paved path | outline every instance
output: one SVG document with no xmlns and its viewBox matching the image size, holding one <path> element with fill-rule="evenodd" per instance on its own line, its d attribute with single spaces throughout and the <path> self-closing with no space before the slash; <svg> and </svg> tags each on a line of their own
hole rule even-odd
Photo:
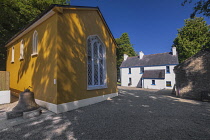
<svg viewBox="0 0 210 140">
<path fill-rule="evenodd" d="M 63 140 L 67 139 L 90 140 L 165 140 L 206 140 L 210 140 L 210 103 L 190 100 L 186 100 L 174 97 L 170 95 L 170 91 L 160 90 L 161 91 L 153 90 L 142 90 L 134 88 L 119 88 L 119 96 L 103 102 L 64 113 L 61 114 L 48 116 L 43 118 L 39 118 L 11 127 L 0 129 L 0 139 L 2 140 L 9 139 L 7 140 L 25 139 L 36 140 L 47 139 Z"/>
</svg>

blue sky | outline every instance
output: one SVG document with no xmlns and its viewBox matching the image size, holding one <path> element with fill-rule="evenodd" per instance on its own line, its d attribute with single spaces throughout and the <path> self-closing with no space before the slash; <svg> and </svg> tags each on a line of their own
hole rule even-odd
<svg viewBox="0 0 210 140">
<path fill-rule="evenodd" d="M 190 15 L 193 11 L 193 4 L 188 4 L 182 7 L 181 4 L 184 0 L 71 0 L 71 5 L 84 6 L 90 6 L 99 7 L 111 31 L 115 38 L 119 38 L 122 33 L 126 32 L 129 34 L 130 40 L 136 52 L 143 51 L 145 55 L 151 54 L 167 52 L 171 51 L 171 47 L 173 43 L 173 41 L 177 35 L 177 29 L 178 29 L 184 26 L 184 19 L 188 19 Z M 210 23 L 210 18 L 205 18 L 208 24 Z"/>
</svg>

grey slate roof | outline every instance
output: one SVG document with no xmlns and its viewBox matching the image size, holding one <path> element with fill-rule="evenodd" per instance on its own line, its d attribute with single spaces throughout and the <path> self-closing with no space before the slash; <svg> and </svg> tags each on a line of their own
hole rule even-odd
<svg viewBox="0 0 210 140">
<path fill-rule="evenodd" d="M 144 79 L 149 78 L 161 78 L 165 79 L 165 70 L 164 69 L 162 70 L 148 70 L 144 71 L 144 75 L 143 73 L 142 78 L 146 78 Z"/>
<path fill-rule="evenodd" d="M 129 67 L 144 66 L 148 66 L 161 65 L 178 64 L 178 56 L 176 55 L 172 55 L 172 53 L 170 52 L 165 52 L 167 53 L 152 54 L 148 55 L 144 55 L 142 59 L 138 59 L 140 58 L 137 56 L 132 57 L 128 57 L 125 61 L 123 61 L 120 67 L 122 68 L 123 67 Z"/>
</svg>

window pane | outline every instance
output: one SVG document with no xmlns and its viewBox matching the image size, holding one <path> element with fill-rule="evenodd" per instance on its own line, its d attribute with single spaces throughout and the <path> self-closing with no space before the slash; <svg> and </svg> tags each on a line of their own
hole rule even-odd
<svg viewBox="0 0 210 140">
<path fill-rule="evenodd" d="M 171 87 L 171 81 L 166 81 L 166 85 L 167 87 Z"/>
<path fill-rule="evenodd" d="M 99 83 L 98 78 L 98 49 L 96 41 L 93 46 L 93 50 L 94 62 L 94 85 L 98 85 L 98 81 Z"/>
<path fill-rule="evenodd" d="M 170 73 L 170 71 L 169 66 L 166 66 L 166 72 L 169 73 Z"/>
<path fill-rule="evenodd" d="M 38 35 L 37 31 L 34 31 L 33 38 L 33 44 L 32 48 L 33 46 L 32 50 L 33 52 L 31 53 L 37 53 L 38 51 L 38 47 L 37 49 L 38 45 Z"/>
<path fill-rule="evenodd" d="M 22 59 L 24 56 L 23 52 L 24 54 L 24 40 L 21 41 L 20 50 L 20 58 Z"/>
<path fill-rule="evenodd" d="M 91 48 L 91 44 L 89 39 L 88 42 L 88 85 L 92 85 L 92 59 Z"/>
<path fill-rule="evenodd" d="M 90 63 L 88 63 L 88 85 L 92 85 L 92 64 Z"/>
<path fill-rule="evenodd" d="M 14 47 L 12 47 L 12 54 L 11 61 L 14 62 L 14 55 L 15 53 L 14 54 L 14 50 L 15 52 Z"/>
<path fill-rule="evenodd" d="M 103 85 L 104 84 L 104 80 L 103 75 L 104 75 L 104 71 L 103 68 L 104 70 L 103 66 L 104 68 L 103 63 L 103 49 L 101 45 L 99 47 L 99 67 L 100 73 L 99 71 L 100 77 L 100 85 Z"/>
<path fill-rule="evenodd" d="M 140 73 L 144 73 L 144 68 L 142 67 L 140 67 Z"/>
</svg>

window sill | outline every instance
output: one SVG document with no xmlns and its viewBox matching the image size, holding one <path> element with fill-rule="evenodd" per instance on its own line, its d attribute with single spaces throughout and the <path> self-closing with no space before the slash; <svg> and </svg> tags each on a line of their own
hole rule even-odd
<svg viewBox="0 0 210 140">
<path fill-rule="evenodd" d="M 155 84 L 150 84 L 153 85 L 157 85 Z"/>
<path fill-rule="evenodd" d="M 20 61 L 24 60 L 24 58 L 19 58 Z"/>
<path fill-rule="evenodd" d="M 132 73 L 127 73 L 130 74 Z"/>
<path fill-rule="evenodd" d="M 100 86 L 89 86 L 88 85 L 87 90 L 92 90 L 103 89 L 108 88 L 107 85 L 104 85 Z"/>
<path fill-rule="evenodd" d="M 171 86 L 165 86 L 168 87 L 173 87 Z"/>
<path fill-rule="evenodd" d="M 141 73 L 139 74 L 143 74 L 145 73 Z"/>
<path fill-rule="evenodd" d="M 14 61 L 9 61 L 12 63 L 14 63 Z"/>
<path fill-rule="evenodd" d="M 34 53 L 30 55 L 33 56 L 31 57 L 38 56 L 38 53 Z"/>
</svg>

